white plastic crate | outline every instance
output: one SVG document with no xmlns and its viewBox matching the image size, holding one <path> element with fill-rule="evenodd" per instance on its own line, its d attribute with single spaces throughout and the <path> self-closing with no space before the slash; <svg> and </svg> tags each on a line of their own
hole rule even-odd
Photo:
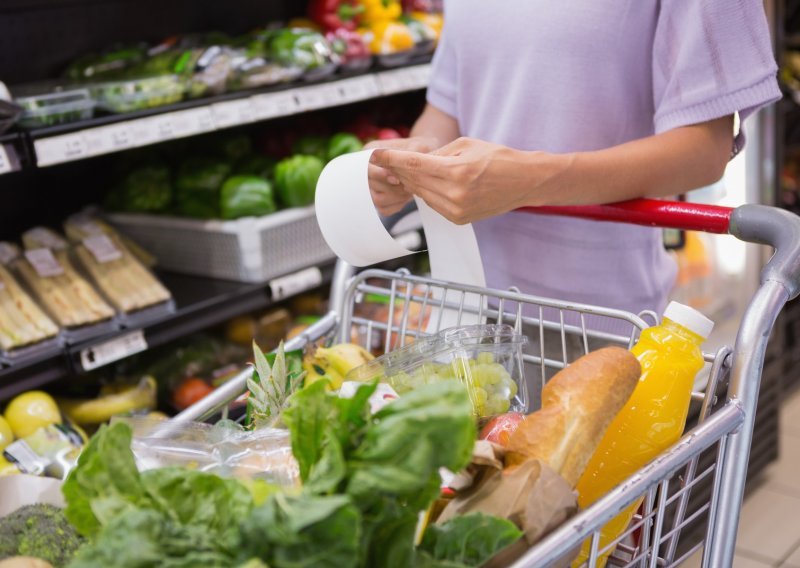
<svg viewBox="0 0 800 568">
<path fill-rule="evenodd" d="M 313 206 L 302 208 L 293 208 L 262 217 L 251 217 L 228 221 L 208 221 L 144 214 L 111 214 L 108 218 L 120 231 L 142 246 L 157 258 L 159 267 L 182 273 L 252 283 L 260 283 L 311 266 L 334 259 L 335 255 L 326 244 L 319 229 Z"/>
</svg>

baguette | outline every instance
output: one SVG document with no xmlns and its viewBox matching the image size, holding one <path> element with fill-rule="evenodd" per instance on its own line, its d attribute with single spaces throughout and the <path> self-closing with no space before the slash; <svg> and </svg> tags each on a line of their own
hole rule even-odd
<svg viewBox="0 0 800 568">
<path fill-rule="evenodd" d="M 526 417 L 510 438 L 505 466 L 513 466 L 532 458 L 541 460 L 562 476 L 574 488 L 610 424 L 627 402 L 638 382 L 641 372 L 640 364 L 633 354 L 619 347 L 607 347 L 583 356 L 554 376 L 542 391 L 542 408 Z"/>
</svg>

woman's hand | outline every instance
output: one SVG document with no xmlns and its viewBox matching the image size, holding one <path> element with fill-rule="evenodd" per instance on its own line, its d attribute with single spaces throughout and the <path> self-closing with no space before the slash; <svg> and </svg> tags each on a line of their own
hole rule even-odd
<svg viewBox="0 0 800 568">
<path fill-rule="evenodd" d="M 371 163 L 386 172 L 387 183 L 395 182 L 392 187 L 402 187 L 405 192 L 418 196 L 439 213 L 454 223 L 464 224 L 507 212 L 527 204 L 535 190 L 564 167 L 567 157 L 534 152 L 522 152 L 503 146 L 469 138 L 461 138 L 427 155 L 404 150 L 382 149 L 373 153 Z"/>
<path fill-rule="evenodd" d="M 398 178 L 385 169 L 370 162 L 368 173 L 369 185 L 373 201 L 380 214 L 386 216 L 396 213 L 402 209 L 404 205 L 410 201 L 413 195 L 406 190 Z M 427 153 L 438 147 L 435 139 L 423 137 L 413 137 L 404 139 L 376 140 L 366 145 L 364 149 L 389 149 L 420 153 Z"/>
</svg>

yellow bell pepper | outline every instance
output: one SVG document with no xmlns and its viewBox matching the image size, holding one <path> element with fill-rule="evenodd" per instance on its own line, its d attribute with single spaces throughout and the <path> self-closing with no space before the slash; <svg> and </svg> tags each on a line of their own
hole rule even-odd
<svg viewBox="0 0 800 568">
<path fill-rule="evenodd" d="M 369 45 L 372 53 L 378 55 L 385 55 L 409 50 L 414 47 L 414 40 L 411 32 L 405 24 L 399 22 L 383 21 L 370 27 L 371 37 Z"/>
<path fill-rule="evenodd" d="M 364 10 L 361 17 L 361 21 L 365 24 L 370 26 L 379 22 L 398 20 L 402 13 L 402 8 L 399 0 L 361 0 Z"/>
<path fill-rule="evenodd" d="M 424 24 L 434 33 L 437 42 L 441 35 L 443 24 L 443 16 L 440 14 L 430 13 L 414 11 L 409 14 L 411 18 Z"/>
</svg>

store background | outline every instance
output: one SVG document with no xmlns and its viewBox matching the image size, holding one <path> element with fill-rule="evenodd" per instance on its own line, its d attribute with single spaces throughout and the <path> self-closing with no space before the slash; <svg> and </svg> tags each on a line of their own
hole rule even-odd
<svg viewBox="0 0 800 568">
<path fill-rule="evenodd" d="M 303 16 L 306 3 L 282 1 L 143 0 L 5 0 L 0 3 L 0 78 L 9 86 L 56 76 L 68 62 L 85 52 L 117 43 L 143 40 L 156 41 L 173 34 L 218 29 L 231 33 L 245 33 L 254 23 Z M 140 331 L 149 349 L 169 353 L 178 341 L 190 341 L 194 333 L 229 334 L 231 317 L 246 326 L 272 313 L 278 329 L 284 331 L 302 316 L 320 313 L 333 270 L 332 257 L 279 274 L 265 283 L 244 283 L 161 271 L 157 272 L 177 300 L 175 313 L 141 326 L 65 347 L 61 352 L 18 360 L 0 367 L 0 407 L 17 393 L 39 387 L 57 393 L 100 380 L 84 368 L 80 357 L 89 350 L 101 351 L 110 341 Z M 21 231 L 40 224 L 58 227 L 67 215 L 103 200 L 117 165 L 128 150 L 78 159 L 66 159 L 62 164 L 36 168 L 49 140 L 63 139 L 63 153 L 70 140 L 85 139 L 100 127 L 116 124 L 133 117 L 109 117 L 28 131 L 13 130 L 0 137 L 11 171 L 0 176 L 0 240 L 16 240 Z M 708 346 L 712 348 L 732 343 L 745 304 L 758 285 L 759 270 L 771 252 L 762 247 L 744 244 L 732 238 L 692 234 L 685 235 L 683 248 L 674 252 L 681 268 L 674 298 L 701 309 L 718 323 Z M 784 100 L 750 118 L 746 124 L 747 148 L 731 162 L 721 183 L 686 196 L 688 200 L 734 206 L 745 202 L 772 204 L 800 212 L 794 189 L 787 186 L 785 171 L 792 170 L 800 140 L 800 112 L 788 86 Z M 800 310 L 796 301 L 788 306 L 776 326 L 764 371 L 750 470 L 752 494 L 789 487 L 800 496 L 800 488 L 769 476 L 789 463 L 800 467 L 800 443 L 791 416 L 798 403 L 781 404 L 797 384 L 796 364 L 800 361 Z M 205 136 L 214 137 L 233 132 L 268 138 L 271 132 L 301 124 L 321 124 L 370 109 L 374 115 L 395 115 L 399 107 L 411 114 L 422 105 L 427 66 L 424 58 L 394 71 L 373 70 L 364 75 L 375 90 L 361 102 L 358 95 L 320 90 L 314 85 L 296 85 L 299 104 L 289 116 L 258 120 L 252 117 Z M 785 50 L 800 47 L 800 1 L 766 1 L 779 64 L 785 65 Z M 211 104 L 243 99 L 243 95 L 223 95 L 137 113 L 135 117 L 165 117 L 180 110 L 209 108 Z M 773 545 L 774 554 L 750 559 L 777 566 L 800 544 L 800 529 L 795 540 Z M 140 356 L 127 359 L 123 350 L 119 360 L 109 361 L 99 375 L 122 373 Z M 761 522 L 757 515 L 749 517 L 746 504 L 744 525 Z"/>
</svg>

